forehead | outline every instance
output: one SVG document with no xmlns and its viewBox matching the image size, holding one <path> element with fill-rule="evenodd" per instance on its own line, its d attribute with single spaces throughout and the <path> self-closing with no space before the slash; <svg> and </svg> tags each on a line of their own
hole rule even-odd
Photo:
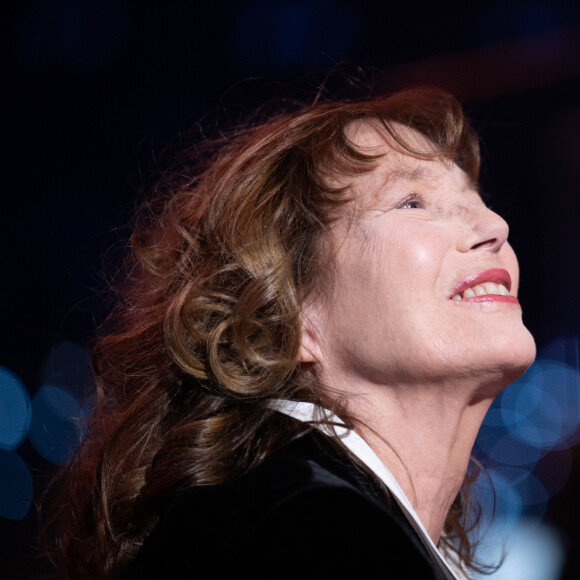
<svg viewBox="0 0 580 580">
<path fill-rule="evenodd" d="M 396 143 L 385 126 L 388 126 L 391 131 L 401 137 L 410 147 L 433 153 L 436 151 L 434 144 L 426 137 L 417 131 L 398 122 L 384 122 L 379 119 L 361 119 L 351 122 L 346 128 L 346 134 L 348 138 L 357 148 L 362 150 L 366 153 L 378 152 L 386 148 L 389 149 L 399 150 L 399 152 L 404 153 Z"/>
<path fill-rule="evenodd" d="M 396 142 L 379 121 L 364 120 L 352 123 L 347 129 L 347 137 L 362 154 L 379 156 L 375 167 L 369 172 L 355 177 L 350 184 L 350 189 L 355 193 L 364 191 L 366 197 L 373 194 L 380 195 L 388 186 L 408 183 L 421 185 L 428 188 L 451 187 L 464 191 L 468 189 L 477 190 L 477 185 L 473 184 L 465 172 L 452 162 L 436 156 L 428 159 L 412 155 Z M 427 155 L 436 155 L 437 151 L 433 143 L 417 131 L 395 122 L 391 127 L 409 148 Z"/>
</svg>

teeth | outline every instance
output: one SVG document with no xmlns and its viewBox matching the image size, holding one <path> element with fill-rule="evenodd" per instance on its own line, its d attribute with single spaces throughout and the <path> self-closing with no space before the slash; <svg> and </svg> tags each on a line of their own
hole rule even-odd
<svg viewBox="0 0 580 580">
<path fill-rule="evenodd" d="M 498 284 L 496 284 L 491 282 L 487 282 L 482 285 L 485 289 L 487 294 L 499 294 L 498 288 Z"/>
<path fill-rule="evenodd" d="M 467 298 L 489 294 L 508 296 L 510 293 L 506 287 L 502 284 L 498 284 L 491 282 L 484 282 L 486 283 L 478 284 L 465 290 L 461 293 L 455 294 L 452 298 L 452 300 L 460 300 Z"/>
</svg>

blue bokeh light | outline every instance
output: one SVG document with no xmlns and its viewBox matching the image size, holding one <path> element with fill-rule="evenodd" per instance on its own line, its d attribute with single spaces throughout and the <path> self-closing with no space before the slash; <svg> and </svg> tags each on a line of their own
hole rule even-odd
<svg viewBox="0 0 580 580">
<path fill-rule="evenodd" d="M 491 458 L 502 464 L 516 466 L 528 466 L 531 470 L 543 454 L 541 445 L 532 445 L 524 443 L 518 438 L 513 436 L 512 433 L 506 433 L 492 446 L 488 453 Z M 536 432 L 538 442 L 540 434 Z M 530 428 L 530 433 L 532 432 L 532 428 Z"/>
<path fill-rule="evenodd" d="M 477 503 L 482 507 L 482 518 L 478 527 L 478 534 L 483 535 L 488 534 L 496 517 L 500 517 L 505 526 L 515 525 L 523 512 L 523 501 L 516 487 L 505 477 L 496 471 L 490 470 L 479 475 L 472 487 L 472 491 Z"/>
<path fill-rule="evenodd" d="M 32 400 L 32 416 L 29 437 L 36 451 L 46 459 L 60 465 L 66 463 L 85 435 L 87 420 L 94 407 L 95 383 L 89 353 L 84 347 L 72 342 L 64 341 L 55 345 L 46 357 L 42 369 L 43 385 Z"/>
<path fill-rule="evenodd" d="M 24 386 L 20 380 L 13 372 L 6 368 L 0 366 L 0 448 L 8 450 L 14 449 L 19 446 L 22 441 L 26 436 L 30 425 L 31 407 L 28 394 Z"/>
<path fill-rule="evenodd" d="M 483 574 L 473 573 L 474 580 L 560 580 L 566 554 L 564 544 L 560 535 L 551 527 L 534 519 L 523 517 L 514 525 L 513 521 L 504 522 L 501 517 L 495 521 L 492 528 L 481 544 L 477 548 L 476 556 L 484 563 L 502 563 L 501 567 L 496 571 L 490 574 Z"/>
<path fill-rule="evenodd" d="M 525 467 L 500 466 L 492 470 L 492 478 L 500 478 L 505 485 L 509 485 L 517 495 L 519 503 L 528 515 L 532 513 L 538 518 L 544 513 L 547 502 L 549 498 L 547 489 L 539 479 Z"/>
<path fill-rule="evenodd" d="M 565 449 L 580 440 L 580 375 L 578 370 L 562 362 L 547 360 L 538 360 L 520 379 L 508 387 L 494 402 L 485 419 L 476 443 L 476 448 L 498 464 L 513 465 L 533 465 L 548 452 L 554 449 Z"/>
<path fill-rule="evenodd" d="M 578 370 L 565 364 L 552 361 L 546 361 L 538 363 L 538 372 L 534 374 L 530 382 L 543 391 L 550 394 L 557 403 L 560 411 L 561 428 L 558 440 L 554 446 L 556 448 L 566 448 L 580 441 L 580 432 L 578 428 L 580 421 L 580 375 Z M 545 413 L 540 409 L 536 408 L 531 419 L 546 422 Z"/>
<path fill-rule="evenodd" d="M 535 512 L 537 516 L 540 509 L 543 517 L 549 497 L 548 491 L 541 481 L 532 473 L 522 473 L 522 478 L 518 483 L 517 488 L 522 498 L 522 501 L 525 506 L 535 506 L 536 508 Z"/>
<path fill-rule="evenodd" d="M 565 427 L 561 411 L 561 406 L 551 393 L 546 390 L 539 388 L 535 383 L 528 383 L 526 388 L 521 390 L 514 402 L 514 414 L 520 418 L 516 423 L 512 432 L 514 436 L 529 444 L 541 447 L 546 451 L 552 448 L 563 438 Z M 509 393 L 506 393 L 505 405 L 509 397 Z M 529 429 L 533 426 L 533 432 Z"/>
<path fill-rule="evenodd" d="M 504 548 L 509 555 L 509 546 L 501 546 L 500 535 L 506 540 L 524 518 L 528 532 L 535 525 L 539 525 L 546 512 L 548 500 L 562 489 L 571 471 L 572 455 L 569 448 L 580 440 L 580 385 L 578 337 L 566 337 L 555 340 L 542 351 L 541 356 L 522 377 L 504 390 L 493 403 L 485 419 L 477 439 L 474 453 L 482 462 L 486 471 L 478 480 L 474 488 L 475 498 L 482 506 L 489 533 L 488 548 L 500 555 Z M 492 481 L 497 503 L 494 507 L 493 496 L 483 483 L 486 477 Z M 516 578 L 501 575 L 502 568 L 493 578 Z"/>
<path fill-rule="evenodd" d="M 33 494 L 33 485 L 31 473 L 25 462 L 14 451 L 0 450 L 0 516 L 14 520 L 22 520 L 27 514 L 32 502 Z"/>
<path fill-rule="evenodd" d="M 29 435 L 31 441 L 36 451 L 46 459 L 56 464 L 62 465 L 66 463 L 82 440 L 86 430 L 86 412 L 73 395 L 62 388 L 50 385 L 44 385 L 32 399 L 32 420 Z"/>
</svg>

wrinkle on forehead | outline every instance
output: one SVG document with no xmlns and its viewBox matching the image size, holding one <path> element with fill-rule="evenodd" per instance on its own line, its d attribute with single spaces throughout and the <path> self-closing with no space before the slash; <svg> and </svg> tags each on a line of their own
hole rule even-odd
<svg viewBox="0 0 580 580">
<path fill-rule="evenodd" d="M 454 161 L 437 154 L 437 149 L 433 142 L 416 130 L 396 122 L 388 124 L 390 129 L 394 131 L 408 146 L 416 151 L 423 151 L 426 156 L 415 155 L 399 145 L 387 131 L 382 121 L 378 119 L 364 119 L 351 122 L 346 129 L 346 135 L 356 149 L 365 154 L 386 157 L 387 163 L 379 157 L 375 167 L 370 173 L 379 172 L 384 174 L 384 182 L 379 185 L 400 181 L 421 182 L 425 185 L 437 185 L 441 178 L 439 172 L 434 171 L 424 164 L 440 162 L 449 169 L 454 165 Z M 465 189 L 474 189 L 479 193 L 478 183 L 473 183 L 470 177 L 462 170 L 466 183 Z"/>
</svg>

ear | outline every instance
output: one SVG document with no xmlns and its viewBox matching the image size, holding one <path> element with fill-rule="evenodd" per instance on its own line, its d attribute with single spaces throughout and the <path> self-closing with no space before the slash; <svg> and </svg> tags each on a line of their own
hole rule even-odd
<svg viewBox="0 0 580 580">
<path fill-rule="evenodd" d="M 303 311 L 301 315 L 301 343 L 298 357 L 299 363 L 311 363 L 320 362 L 322 358 L 321 353 L 317 330 L 312 318 L 307 312 Z"/>
</svg>

